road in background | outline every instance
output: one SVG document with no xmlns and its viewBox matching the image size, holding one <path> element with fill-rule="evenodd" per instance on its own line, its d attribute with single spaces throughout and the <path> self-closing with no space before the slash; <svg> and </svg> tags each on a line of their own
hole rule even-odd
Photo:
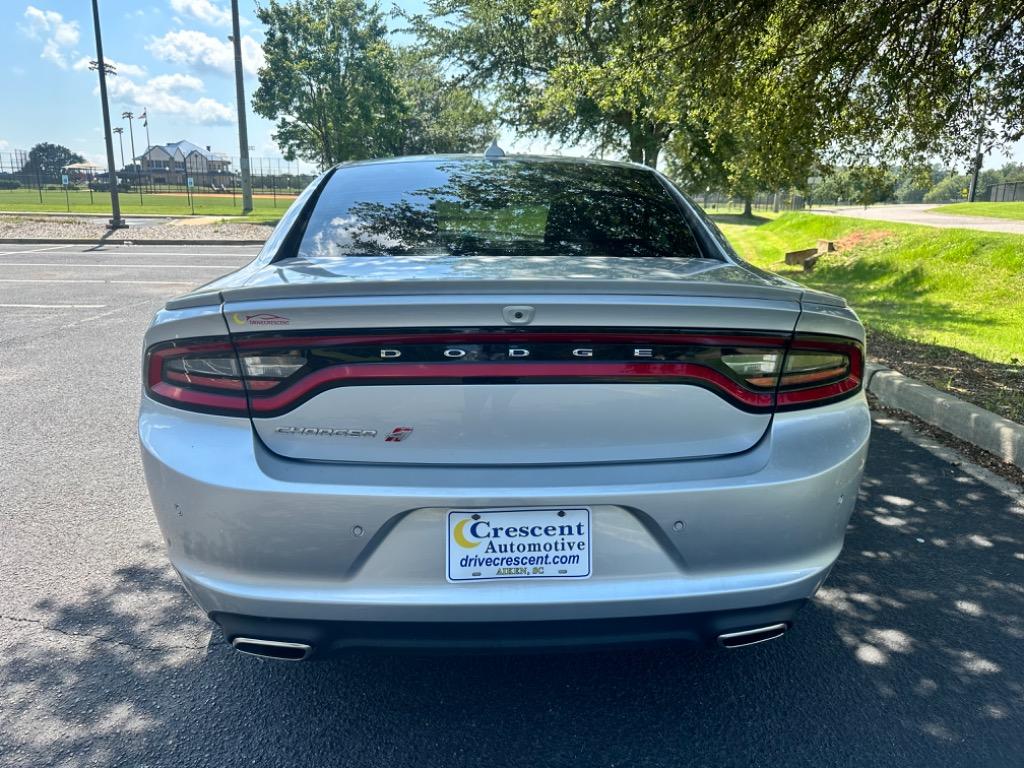
<svg viewBox="0 0 1024 768">
<path fill-rule="evenodd" d="M 877 428 L 858 507 L 843 555 L 823 589 L 785 639 L 736 652 L 677 649 L 516 656 L 355 654 L 337 661 L 302 665 L 267 662 L 231 652 L 184 593 L 167 561 L 145 489 L 135 432 L 143 331 L 165 299 L 246 262 L 256 248 L 0 246 L 0 757 L 3 768 L 51 766 L 542 766 L 1019 766 L 1024 749 L 1024 503 L 887 429 Z"/>
<path fill-rule="evenodd" d="M 810 213 L 921 225 L 943 228 L 959 228 L 1024 235 L 1024 221 L 971 216 L 930 213 L 929 210 L 935 208 L 936 204 L 903 204 L 899 205 L 876 205 L 868 207 L 845 207 L 805 209 Z"/>
</svg>

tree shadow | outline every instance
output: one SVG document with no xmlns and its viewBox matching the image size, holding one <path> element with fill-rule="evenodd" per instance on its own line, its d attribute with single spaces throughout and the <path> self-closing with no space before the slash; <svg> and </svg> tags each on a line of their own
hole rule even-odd
<svg viewBox="0 0 1024 768">
<path fill-rule="evenodd" d="M 955 348 L 911 340 L 884 331 L 868 328 L 868 351 L 872 359 L 935 388 L 950 393 L 1019 423 L 1024 423 L 1024 359 L 1003 363 L 989 361 Z"/>
<path fill-rule="evenodd" d="M 721 224 L 745 226 L 760 226 L 774 220 L 772 218 L 756 215 L 746 216 L 742 214 L 708 213 L 708 217 L 717 224 Z"/>
<path fill-rule="evenodd" d="M 168 568 L 139 565 L 117 571 L 108 586 L 67 602 L 46 601 L 38 606 L 44 625 L 10 623 L 0 681 L 10 715 L 0 722 L 0 752 L 5 766 L 76 765 L 363 765 L 414 766 L 673 765 L 1013 765 L 1024 754 L 1022 640 L 1024 636 L 1024 506 L 888 431 L 878 431 L 844 553 L 827 583 L 785 639 L 739 651 L 704 651 L 685 648 L 593 653 L 430 657 L 356 654 L 331 662 L 303 665 L 268 662 L 235 654 L 208 629 Z"/>
</svg>

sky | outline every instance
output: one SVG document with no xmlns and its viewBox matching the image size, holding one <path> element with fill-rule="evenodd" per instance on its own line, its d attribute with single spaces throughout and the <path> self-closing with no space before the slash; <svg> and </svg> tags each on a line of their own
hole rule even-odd
<svg viewBox="0 0 1024 768">
<path fill-rule="evenodd" d="M 105 59 L 116 66 L 118 75 L 108 79 L 112 126 L 124 126 L 125 159 L 131 156 L 128 120 L 121 119 L 121 112 L 148 113 L 151 143 L 160 144 L 184 139 L 229 155 L 238 155 L 232 47 L 227 37 L 230 33 L 230 0 L 99 0 Z M 28 148 L 41 141 L 65 144 L 95 163 L 106 165 L 97 74 L 87 68 L 96 55 L 90 0 L 0 0 L 0 86 L 4 95 L 0 117 L 0 153 Z M 262 63 L 262 26 L 255 17 L 256 0 L 239 0 L 247 100 L 257 85 L 256 73 Z M 278 158 L 283 154 L 272 139 L 273 124 L 248 110 L 249 143 L 254 157 Z M 559 146 L 542 140 L 518 138 L 504 130 L 498 140 L 507 151 L 570 154 L 587 154 L 584 148 Z M 1024 162 L 1024 144 L 987 160 L 986 167 L 1000 165 L 1007 156 Z M 138 120 L 134 123 L 135 154 L 141 154 L 147 144 L 145 130 Z M 406 0 L 395 4 L 414 13 L 423 9 L 423 0 Z M 405 36 L 396 33 L 396 43 L 410 42 Z M 391 2 L 381 2 L 381 8 L 391 8 Z M 120 157 L 115 139 L 115 156 Z"/>
</svg>

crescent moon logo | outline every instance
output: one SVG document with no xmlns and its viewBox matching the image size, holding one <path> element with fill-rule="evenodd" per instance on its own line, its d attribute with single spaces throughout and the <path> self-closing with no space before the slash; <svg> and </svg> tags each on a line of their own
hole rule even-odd
<svg viewBox="0 0 1024 768">
<path fill-rule="evenodd" d="M 457 544 L 462 547 L 467 549 L 474 548 L 480 544 L 480 541 L 471 541 L 466 538 L 464 531 L 465 526 L 470 522 L 469 518 L 458 521 L 453 530 L 453 537 Z"/>
<path fill-rule="evenodd" d="M 239 313 L 232 313 L 231 317 L 233 322 L 240 325 L 244 325 L 246 321 L 246 317 Z"/>
</svg>

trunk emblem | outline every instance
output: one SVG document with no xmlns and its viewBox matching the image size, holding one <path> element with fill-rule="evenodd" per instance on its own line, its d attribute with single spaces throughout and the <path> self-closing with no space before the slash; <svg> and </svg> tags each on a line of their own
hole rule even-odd
<svg viewBox="0 0 1024 768">
<path fill-rule="evenodd" d="M 413 428 L 403 427 L 395 427 L 385 438 L 385 442 L 399 442 L 405 440 L 413 432 Z"/>
</svg>

